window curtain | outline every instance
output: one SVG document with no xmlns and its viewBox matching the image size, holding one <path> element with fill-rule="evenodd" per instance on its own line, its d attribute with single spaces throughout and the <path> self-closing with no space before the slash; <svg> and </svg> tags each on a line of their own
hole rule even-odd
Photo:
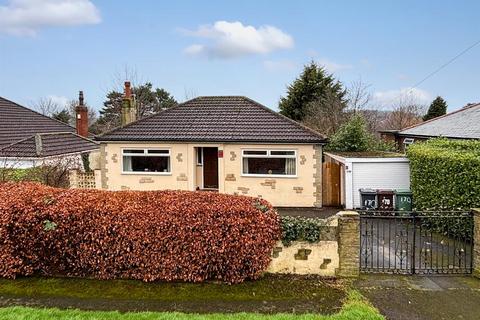
<svg viewBox="0 0 480 320">
<path fill-rule="evenodd" d="M 285 174 L 288 175 L 295 175 L 296 159 L 294 158 L 286 158 L 285 165 Z"/>
<path fill-rule="evenodd" d="M 133 171 L 132 166 L 132 157 L 130 156 L 124 156 L 123 159 L 123 171 L 125 172 L 129 172 Z"/>
<path fill-rule="evenodd" d="M 248 158 L 243 158 L 243 172 L 244 174 L 248 174 L 249 173 Z"/>
</svg>

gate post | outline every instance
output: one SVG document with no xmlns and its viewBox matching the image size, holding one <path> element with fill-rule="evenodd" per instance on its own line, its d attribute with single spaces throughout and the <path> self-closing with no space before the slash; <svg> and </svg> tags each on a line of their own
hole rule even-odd
<svg viewBox="0 0 480 320">
<path fill-rule="evenodd" d="M 476 209 L 472 209 L 474 223 L 473 246 L 473 255 L 472 259 L 473 263 L 473 268 L 472 272 L 475 277 L 480 277 L 480 209 L 478 208 Z"/>
<path fill-rule="evenodd" d="M 356 277 L 359 275 L 360 263 L 360 218 L 358 213 L 354 211 L 344 211 L 337 213 L 338 221 L 338 241 L 339 263 L 339 267 L 336 273 L 338 277 Z"/>
</svg>

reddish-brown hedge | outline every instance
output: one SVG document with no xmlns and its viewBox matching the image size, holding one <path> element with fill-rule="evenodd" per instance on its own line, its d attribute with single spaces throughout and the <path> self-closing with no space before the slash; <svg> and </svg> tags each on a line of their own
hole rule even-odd
<svg viewBox="0 0 480 320">
<path fill-rule="evenodd" d="M 268 202 L 249 197 L 228 195 L 208 192 L 164 191 L 123 191 L 113 192 L 97 190 L 59 189 L 32 183 L 5 183 L 0 186 L 0 276 L 13 278 L 19 275 L 60 275 L 106 279 L 127 278 L 147 281 L 164 280 L 200 281 L 211 279 L 234 283 L 257 278 L 266 268 L 270 261 L 270 252 L 280 235 L 279 218 Z"/>
</svg>

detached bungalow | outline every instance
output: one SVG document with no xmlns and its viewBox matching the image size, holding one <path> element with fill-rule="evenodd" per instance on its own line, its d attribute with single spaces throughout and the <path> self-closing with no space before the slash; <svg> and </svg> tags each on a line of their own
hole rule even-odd
<svg viewBox="0 0 480 320">
<path fill-rule="evenodd" d="M 293 121 L 248 98 L 240 96 L 221 96 L 199 97 L 149 117 L 135 121 L 135 102 L 127 82 L 122 111 L 123 126 L 97 137 L 100 142 L 99 166 L 101 171 L 101 188 L 111 190 L 155 190 L 162 189 L 207 190 L 265 198 L 276 206 L 307 207 L 322 207 L 322 146 L 326 141 L 324 136 Z"/>
</svg>

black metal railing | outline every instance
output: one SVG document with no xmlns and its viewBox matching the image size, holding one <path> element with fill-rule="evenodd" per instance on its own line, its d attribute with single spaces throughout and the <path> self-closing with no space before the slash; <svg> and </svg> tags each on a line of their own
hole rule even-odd
<svg viewBox="0 0 480 320">
<path fill-rule="evenodd" d="M 468 212 L 459 212 L 455 211 L 445 212 L 424 211 L 420 212 L 368 211 L 360 211 L 360 230 L 361 234 L 360 253 L 360 268 L 362 272 L 384 273 L 419 274 L 460 274 L 471 273 L 473 260 L 473 216 Z"/>
</svg>

